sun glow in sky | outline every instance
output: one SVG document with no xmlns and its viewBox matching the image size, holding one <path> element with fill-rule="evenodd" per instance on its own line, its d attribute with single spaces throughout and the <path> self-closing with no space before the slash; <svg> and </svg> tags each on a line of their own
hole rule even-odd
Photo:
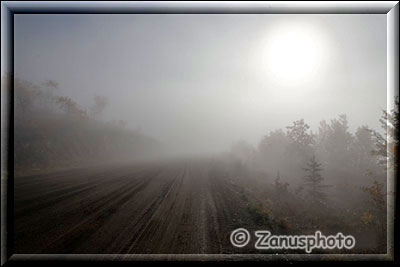
<svg viewBox="0 0 400 267">
<path fill-rule="evenodd" d="M 89 15 L 15 14 L 15 29 L 15 73 L 21 78 L 38 84 L 49 79 L 59 82 L 58 94 L 70 97 L 83 107 L 89 107 L 92 103 L 94 95 L 105 95 L 110 103 L 104 115 L 106 120 L 125 120 L 129 128 L 137 129 L 142 133 L 156 138 L 172 147 L 190 151 L 220 151 L 229 147 L 235 140 L 245 140 L 256 146 L 264 135 L 273 130 L 291 125 L 293 121 L 304 118 L 314 131 L 318 131 L 319 121 L 336 118 L 340 114 L 348 114 L 350 131 L 355 131 L 358 126 L 367 125 L 375 129 L 380 129 L 379 120 L 382 110 L 386 105 L 386 14 L 361 15 L 311 14 L 186 14 L 103 14 Z"/>
<path fill-rule="evenodd" d="M 305 25 L 288 25 L 282 26 L 280 25 L 268 35 L 265 48 L 263 61 L 267 71 L 276 82 L 282 85 L 299 85 L 303 82 L 309 81 L 315 79 L 319 69 L 324 62 L 323 58 L 327 49 L 327 45 L 315 29 L 310 28 Z"/>
</svg>

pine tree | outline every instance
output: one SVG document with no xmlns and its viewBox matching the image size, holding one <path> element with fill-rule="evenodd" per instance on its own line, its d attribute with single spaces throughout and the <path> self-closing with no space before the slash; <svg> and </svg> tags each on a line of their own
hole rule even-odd
<svg viewBox="0 0 400 267">
<path fill-rule="evenodd" d="M 326 195 L 324 191 L 324 188 L 328 187 L 327 185 L 323 185 L 322 182 L 324 179 L 320 173 L 322 170 L 321 166 L 322 164 L 317 162 L 317 161 L 314 155 L 309 162 L 306 168 L 302 168 L 309 173 L 302 178 L 305 180 L 304 185 L 309 188 L 309 191 L 310 197 L 313 203 L 320 202 L 320 203 L 325 201 L 326 199 Z"/>
</svg>

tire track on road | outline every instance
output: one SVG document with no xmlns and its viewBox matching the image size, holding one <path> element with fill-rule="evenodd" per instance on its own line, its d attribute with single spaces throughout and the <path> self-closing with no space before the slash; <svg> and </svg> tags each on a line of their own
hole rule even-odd
<svg viewBox="0 0 400 267">
<path fill-rule="evenodd" d="M 156 229 L 160 226 L 156 223 L 162 221 L 166 222 L 171 209 L 164 206 L 168 206 L 169 201 L 169 197 L 175 193 L 175 198 L 178 191 L 182 183 L 186 172 L 186 168 L 184 168 L 182 174 L 177 176 L 172 183 L 168 190 L 165 194 L 161 201 L 148 221 L 143 227 L 141 231 L 138 235 L 134 240 L 127 251 L 128 254 L 140 252 L 143 253 L 147 250 L 146 243 L 152 243 L 157 233 Z M 172 204 L 174 201 L 174 197 L 173 197 Z M 160 217 L 164 219 L 160 220 Z M 157 237 L 159 239 L 159 233 Z"/>
<path fill-rule="evenodd" d="M 154 192 L 156 197 L 150 196 L 149 203 L 145 204 L 139 216 L 133 212 L 128 219 L 129 223 L 119 235 L 119 242 L 114 242 L 112 246 L 109 251 L 113 253 L 125 253 L 126 251 L 137 238 L 140 233 L 139 232 L 142 227 L 148 223 L 163 201 L 168 192 L 175 182 L 176 178 L 174 178 L 162 185 L 159 191 Z M 167 172 L 165 177 L 159 177 L 159 181 L 168 178 L 169 173 Z M 171 177 L 178 177 L 180 171 L 174 171 L 178 173 Z"/>
<path fill-rule="evenodd" d="M 23 252 L 25 247 L 33 247 L 37 251 L 45 250 L 48 246 L 43 246 L 43 243 L 54 243 L 48 238 L 56 237 L 59 239 L 65 235 L 64 231 L 71 232 L 67 229 L 72 229 L 91 219 L 95 215 L 102 212 L 110 203 L 142 182 L 144 177 L 137 177 L 134 179 L 129 179 L 130 176 L 124 176 L 117 183 L 107 187 L 100 187 L 98 191 L 94 191 L 90 194 L 73 202 L 65 202 L 63 206 L 59 204 L 51 207 L 51 209 L 45 209 L 38 212 L 35 216 L 21 217 L 17 218 L 15 240 L 17 249 L 20 248 Z M 77 202 L 87 201 L 81 209 Z M 154 173 L 155 171 L 151 169 L 147 173 Z M 86 218 L 82 222 L 82 216 Z M 30 251 L 29 253 L 34 253 Z"/>
<path fill-rule="evenodd" d="M 21 217 L 28 216 L 40 210 L 51 207 L 56 205 L 60 202 L 67 200 L 71 203 L 71 198 L 76 197 L 80 194 L 83 194 L 97 188 L 99 188 L 110 185 L 114 185 L 118 183 L 124 182 L 124 179 L 133 173 L 119 174 L 115 177 L 110 178 L 110 176 L 108 173 L 91 179 L 96 179 L 93 184 L 88 182 L 75 185 L 65 188 L 61 183 L 57 188 L 61 187 L 60 189 L 48 193 L 33 199 L 28 199 L 21 201 L 15 200 L 15 217 Z M 132 174 L 139 174 L 145 170 L 142 169 Z M 80 200 L 82 201 L 85 200 L 85 197 Z M 18 191 L 18 188 L 15 190 Z"/>
<path fill-rule="evenodd" d="M 147 186 L 152 179 L 159 174 L 160 170 L 156 170 L 155 174 L 151 175 L 144 180 L 138 183 L 134 183 L 130 186 L 126 186 L 123 190 L 119 191 L 116 190 L 106 198 L 102 200 L 100 204 L 95 208 L 92 214 L 58 237 L 54 240 L 52 240 L 48 246 L 43 249 L 45 251 L 55 251 L 53 252 L 62 251 L 65 253 L 69 253 L 73 251 L 76 246 L 96 231 L 115 211 L 119 207 L 135 194 Z"/>
</svg>

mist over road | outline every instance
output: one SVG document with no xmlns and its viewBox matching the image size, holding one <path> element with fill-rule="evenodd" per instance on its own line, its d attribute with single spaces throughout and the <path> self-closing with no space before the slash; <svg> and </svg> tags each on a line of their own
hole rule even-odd
<svg viewBox="0 0 400 267">
<path fill-rule="evenodd" d="M 388 254 L 392 249 L 393 213 L 391 190 L 397 168 L 398 144 L 398 95 L 387 93 L 387 19 L 385 14 L 330 15 L 326 16 L 286 14 L 249 14 L 237 16 L 222 14 L 200 14 L 184 16 L 169 14 L 95 14 L 16 14 L 14 20 L 15 65 L 12 72 L 3 72 L 1 82 L 13 102 L 13 127 L 12 148 L 14 176 L 10 177 L 14 192 L 13 229 L 7 230 L 7 236 L 13 238 L 12 252 L 16 254 L 74 254 L 112 254 L 112 259 L 128 254 L 150 258 L 155 254 L 185 258 L 199 254 L 208 260 L 210 255 L 229 257 L 237 254 L 254 256 L 267 255 L 302 254 L 307 252 L 297 247 L 259 250 L 255 247 L 258 230 L 266 230 L 275 235 L 313 235 L 318 231 L 326 235 L 353 235 L 357 244 L 351 249 L 314 249 L 315 254 L 351 254 Z M 231 232 L 239 228 L 248 229 L 250 241 L 237 248 L 230 241 Z"/>
<path fill-rule="evenodd" d="M 229 179 L 223 178 L 213 166 L 211 160 L 205 159 L 177 160 L 86 169 L 79 169 L 51 174 L 26 177 L 16 177 L 15 183 L 15 253 L 31 254 L 35 253 L 56 254 L 76 253 L 135 254 L 229 253 L 235 248 L 229 243 L 229 233 L 235 229 L 232 223 L 236 212 L 245 207 L 240 207 L 239 195 L 234 192 L 234 186 L 230 185 Z"/>
</svg>

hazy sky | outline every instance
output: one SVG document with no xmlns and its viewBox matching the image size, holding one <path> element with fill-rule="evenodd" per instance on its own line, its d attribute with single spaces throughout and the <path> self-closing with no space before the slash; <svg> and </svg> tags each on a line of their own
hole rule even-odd
<svg viewBox="0 0 400 267">
<path fill-rule="evenodd" d="M 16 14 L 15 19 L 15 73 L 21 78 L 35 82 L 51 79 L 60 83 L 60 94 L 70 96 L 83 106 L 90 105 L 94 95 L 106 95 L 110 102 L 105 118 L 126 120 L 129 126 L 169 144 L 190 151 L 216 151 L 225 149 L 235 141 L 242 139 L 257 145 L 263 135 L 277 128 L 283 128 L 301 117 L 316 130 L 321 119 L 329 120 L 343 113 L 347 114 L 352 132 L 358 126 L 367 125 L 378 129 L 381 109 L 386 108 L 386 15 L 280 15 L 276 14 L 256 15 L 189 15 L 153 14 L 133 15 L 26 15 Z"/>
</svg>

